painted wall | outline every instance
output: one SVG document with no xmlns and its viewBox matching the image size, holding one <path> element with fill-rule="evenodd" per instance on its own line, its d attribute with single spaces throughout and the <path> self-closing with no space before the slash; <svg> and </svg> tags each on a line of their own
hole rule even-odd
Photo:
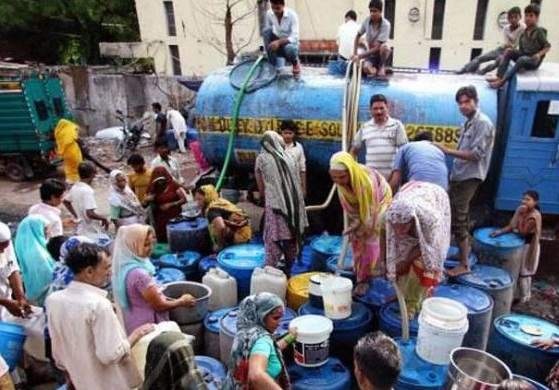
<svg viewBox="0 0 559 390">
<path fill-rule="evenodd" d="M 470 59 L 472 48 L 492 49 L 501 42 L 502 32 L 497 22 L 500 14 L 516 4 L 522 8 L 528 4 L 528 0 L 490 0 L 486 17 L 484 37 L 483 41 L 473 41 L 477 0 L 446 0 L 442 40 L 431 40 L 431 34 L 434 0 L 396 0 L 394 39 L 390 42 L 394 49 L 394 62 L 395 66 L 427 68 L 429 63 L 429 52 L 431 47 L 441 47 L 440 69 L 456 70 Z M 146 53 L 154 57 L 157 73 L 173 74 L 168 45 L 179 45 L 182 75 L 203 75 L 225 64 L 225 55 L 215 47 L 223 47 L 224 28 L 222 21 L 226 0 L 173 0 L 177 30 L 177 37 L 168 36 L 163 0 L 136 0 L 136 4 L 142 40 L 147 46 Z M 287 5 L 296 10 L 300 19 L 300 35 L 303 40 L 335 39 L 338 26 L 343 22 L 343 16 L 348 9 L 356 10 L 361 22 L 368 14 L 368 0 L 287 0 Z M 258 31 L 256 12 L 249 13 L 255 8 L 256 0 L 242 0 L 233 10 L 237 17 L 248 12 L 249 16 L 235 26 L 234 39 L 237 46 L 248 44 L 245 50 L 255 50 L 260 45 Z M 559 0 L 543 0 L 541 24 L 548 29 L 550 42 L 559 42 L 559 24 L 553 23 L 553 16 L 559 14 Z M 415 7 L 419 9 L 420 19 L 416 22 L 410 22 L 408 17 L 410 10 Z M 559 47 L 553 47 L 546 60 L 559 62 Z"/>
</svg>

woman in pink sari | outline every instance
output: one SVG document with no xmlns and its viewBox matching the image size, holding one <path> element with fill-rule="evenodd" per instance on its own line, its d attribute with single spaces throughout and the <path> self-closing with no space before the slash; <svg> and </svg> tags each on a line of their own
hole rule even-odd
<svg viewBox="0 0 559 390">
<path fill-rule="evenodd" d="M 330 175 L 338 189 L 338 195 L 342 206 L 347 215 L 349 223 L 344 233 L 350 239 L 352 250 L 357 284 L 354 294 L 359 295 L 364 295 L 369 287 L 369 279 L 374 276 L 378 260 L 384 258 L 384 245 L 381 245 L 384 234 L 384 214 L 392 201 L 392 193 L 389 185 L 381 174 L 360 164 L 347 152 L 340 152 L 333 155 L 330 161 Z"/>
</svg>

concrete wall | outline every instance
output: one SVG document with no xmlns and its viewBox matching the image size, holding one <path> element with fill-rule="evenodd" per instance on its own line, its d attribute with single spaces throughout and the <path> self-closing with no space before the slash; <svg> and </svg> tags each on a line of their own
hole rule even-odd
<svg viewBox="0 0 559 390">
<path fill-rule="evenodd" d="M 145 112 L 150 110 L 152 102 L 160 102 L 164 108 L 171 106 L 179 108 L 194 98 L 194 94 L 189 90 L 177 82 L 175 77 L 169 76 L 142 75 L 106 74 L 96 72 L 87 68 L 77 67 L 65 70 L 60 73 L 68 101 L 77 120 L 87 134 L 94 135 L 98 130 L 121 124 L 114 115 L 117 109 L 135 117 L 140 118 Z"/>
<path fill-rule="evenodd" d="M 429 63 L 429 52 L 431 47 L 441 47 L 441 69 L 457 69 L 469 60 L 472 48 L 492 49 L 501 42 L 502 31 L 497 23 L 499 14 L 516 5 L 522 8 L 528 4 L 529 0 L 489 0 L 483 41 L 473 41 L 473 34 L 478 0 L 446 0 L 442 40 L 430 40 L 434 0 L 396 0 L 395 33 L 392 45 L 395 49 L 394 62 L 395 66 L 427 68 Z M 224 65 L 226 57 L 214 48 L 223 44 L 224 26 L 218 19 L 223 16 L 225 0 L 206 1 L 192 0 L 173 0 L 178 37 L 168 37 L 163 2 L 154 0 L 136 0 L 136 4 L 142 41 L 148 45 L 147 53 L 154 57 L 157 73 L 172 74 L 172 69 L 168 45 L 178 44 L 180 52 L 182 73 L 186 75 L 203 75 Z M 337 28 L 343 21 L 343 16 L 348 9 L 356 10 L 361 22 L 368 14 L 368 0 L 286 0 L 287 5 L 298 12 L 300 20 L 300 36 L 304 40 L 335 39 Z M 259 44 L 256 13 L 235 28 L 234 35 L 236 44 L 251 42 L 247 49 L 256 49 Z M 541 22 L 549 31 L 548 39 L 552 44 L 559 41 L 559 25 L 553 22 L 554 16 L 559 14 L 559 0 L 543 0 Z M 254 6 L 256 0 L 244 0 L 235 9 L 238 15 Z M 409 10 L 416 7 L 420 10 L 420 20 L 411 23 L 408 18 Z M 546 60 L 559 62 L 559 47 L 554 47 Z"/>
</svg>

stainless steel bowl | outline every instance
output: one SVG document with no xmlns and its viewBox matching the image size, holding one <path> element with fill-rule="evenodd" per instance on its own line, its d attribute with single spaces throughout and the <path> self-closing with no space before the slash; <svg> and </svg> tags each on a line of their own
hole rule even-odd
<svg viewBox="0 0 559 390">
<path fill-rule="evenodd" d="M 202 320 L 208 311 L 208 304 L 212 291 L 209 287 L 199 283 L 187 281 L 180 281 L 178 282 L 174 282 L 164 285 L 164 289 L 163 292 L 165 296 L 176 299 L 185 294 L 190 294 L 196 298 L 196 306 L 191 308 L 185 307 L 176 308 L 170 311 L 170 319 L 176 322 L 180 325 L 184 325 L 193 324 Z"/>
<path fill-rule="evenodd" d="M 501 382 L 507 379 L 512 379 L 512 373 L 506 364 L 492 355 L 480 350 L 460 347 L 455 349 L 451 352 L 451 357 L 446 379 L 445 389 L 450 390 L 497 390 Z"/>
</svg>

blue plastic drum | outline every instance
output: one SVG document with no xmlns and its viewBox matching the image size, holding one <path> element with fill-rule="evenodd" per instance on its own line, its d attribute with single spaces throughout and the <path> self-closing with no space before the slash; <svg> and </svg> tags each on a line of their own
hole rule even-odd
<svg viewBox="0 0 559 390">
<path fill-rule="evenodd" d="M 182 281 L 186 280 L 186 276 L 182 271 L 175 268 L 160 268 L 156 273 L 155 278 L 158 284 L 162 285 L 178 281 Z"/>
<path fill-rule="evenodd" d="M 336 358 L 330 357 L 326 364 L 319 367 L 312 368 L 308 368 L 293 364 L 288 367 L 288 371 L 290 378 L 293 390 L 351 390 L 351 375 L 349 370 Z"/>
<path fill-rule="evenodd" d="M 211 312 L 208 312 L 204 318 L 204 325 L 205 329 L 204 336 L 204 343 L 205 351 L 206 355 L 216 359 L 220 359 L 220 347 L 219 338 L 220 322 L 222 317 L 235 308 L 225 308 Z"/>
<path fill-rule="evenodd" d="M 396 301 L 385 305 L 380 309 L 379 316 L 379 329 L 393 338 L 402 336 L 402 326 L 399 303 Z M 419 325 L 417 315 L 409 323 L 409 329 L 410 337 L 416 337 L 418 332 Z"/>
<path fill-rule="evenodd" d="M 176 221 L 171 221 L 167 226 L 167 235 L 170 251 L 176 253 L 187 251 L 193 251 L 204 254 L 209 252 L 210 247 L 210 243 L 208 227 L 208 220 L 200 217 L 193 220 L 184 220 L 180 219 Z"/>
<path fill-rule="evenodd" d="M 25 329 L 21 325 L 5 322 L 0 322 L 0 354 L 4 359 L 10 370 L 13 370 L 21 359 L 23 352 L 23 347 L 26 337 Z"/>
<path fill-rule="evenodd" d="M 330 257 L 339 255 L 341 251 L 343 239 L 341 236 L 329 235 L 324 234 L 313 239 L 310 245 L 312 249 L 312 271 L 321 271 L 323 272 L 327 271 L 327 261 Z"/>
<path fill-rule="evenodd" d="M 218 262 L 219 266 L 237 280 L 238 292 L 239 301 L 250 294 L 250 283 L 253 271 L 257 267 L 263 267 L 265 263 L 265 251 L 263 245 L 255 244 L 244 244 L 228 247 L 218 254 Z"/>
<path fill-rule="evenodd" d="M 217 257 L 212 255 L 211 255 L 201 259 L 198 265 L 199 274 L 202 276 L 206 274 L 209 270 L 211 268 L 216 268 L 218 265 Z"/>
<path fill-rule="evenodd" d="M 200 260 L 201 256 L 198 252 L 186 251 L 175 254 L 169 254 L 161 256 L 158 261 L 161 267 L 168 268 L 176 268 L 184 272 L 187 280 L 199 280 L 198 264 Z"/>
<path fill-rule="evenodd" d="M 437 365 L 427 362 L 419 357 L 416 352 L 416 339 L 410 338 L 407 342 L 397 337 L 396 341 L 399 347 L 402 358 L 401 371 L 394 389 L 399 390 L 435 390 L 442 389 L 446 379 L 448 365 Z"/>
<path fill-rule="evenodd" d="M 353 258 L 351 252 L 348 250 L 344 259 L 344 263 L 343 263 L 341 268 L 338 267 L 338 262 L 339 256 L 334 256 L 330 257 L 327 261 L 327 267 L 329 272 L 330 272 L 349 279 L 355 284 L 356 280 L 355 275 L 353 268 Z"/>
<path fill-rule="evenodd" d="M 542 339 L 559 338 L 559 326 L 537 317 L 512 313 L 497 318 L 494 322 L 492 335 L 489 341 L 488 351 L 502 360 L 514 373 L 528 377 L 540 382 L 545 382 L 546 377 L 554 365 L 559 359 L 559 348 L 554 348 L 546 351 L 531 345 L 534 340 Z"/>
<path fill-rule="evenodd" d="M 311 246 L 307 244 L 303 246 L 298 259 L 294 262 L 291 271 L 291 276 L 299 275 L 300 274 L 310 272 L 312 271 L 312 250 Z"/>
<path fill-rule="evenodd" d="M 208 389 L 209 390 L 218 390 L 222 389 L 223 384 L 226 378 L 227 372 L 225 366 L 219 361 L 214 358 L 206 356 L 196 356 L 195 358 L 196 364 Z"/>
<path fill-rule="evenodd" d="M 550 389 L 546 386 L 529 378 L 519 375 L 515 375 L 517 374 L 513 375 L 513 379 L 516 379 L 524 381 L 534 386 L 535 390 L 548 390 Z"/>
<path fill-rule="evenodd" d="M 459 260 L 453 259 L 459 254 L 459 248 L 455 246 L 450 246 L 448 251 L 447 258 L 444 263 L 444 269 L 450 269 L 454 268 L 460 264 Z M 473 251 L 470 251 L 470 254 L 468 258 L 468 263 L 470 267 L 478 263 L 478 259 L 476 255 Z"/>
<path fill-rule="evenodd" d="M 355 300 L 364 304 L 373 312 L 374 316 L 378 318 L 379 312 L 381 307 L 386 304 L 392 302 L 396 299 L 396 293 L 391 282 L 386 279 L 381 277 L 370 279 L 369 288 L 366 294 L 360 297 L 354 298 Z"/>
</svg>

